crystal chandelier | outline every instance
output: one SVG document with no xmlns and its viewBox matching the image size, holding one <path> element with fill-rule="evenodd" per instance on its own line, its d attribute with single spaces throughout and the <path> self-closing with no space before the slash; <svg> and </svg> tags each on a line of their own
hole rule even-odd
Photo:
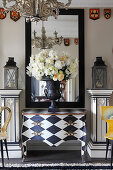
<svg viewBox="0 0 113 170">
<path fill-rule="evenodd" d="M 63 37 L 61 36 L 62 37 L 57 37 L 58 32 L 57 34 L 56 30 L 54 33 L 55 37 L 54 38 L 48 37 L 46 35 L 46 31 L 44 26 L 44 22 L 42 20 L 42 26 L 41 33 L 42 31 L 41 37 L 37 37 L 36 34 L 35 30 L 34 33 L 34 38 L 32 40 L 32 45 L 33 49 L 34 47 L 42 49 L 49 49 L 53 47 L 55 45 L 60 45 L 62 43 Z"/>
<path fill-rule="evenodd" d="M 68 0 L 67 4 L 61 3 L 63 2 L 59 2 L 56 0 L 2 0 L 3 2 L 3 6 L 6 10 L 10 11 L 11 10 L 15 10 L 19 12 L 22 16 L 27 17 L 25 18 L 31 21 L 38 21 L 43 20 L 43 21 L 47 20 L 49 16 L 54 16 L 56 19 L 59 14 L 59 9 L 63 8 L 67 10 L 70 5 L 72 0 Z"/>
</svg>

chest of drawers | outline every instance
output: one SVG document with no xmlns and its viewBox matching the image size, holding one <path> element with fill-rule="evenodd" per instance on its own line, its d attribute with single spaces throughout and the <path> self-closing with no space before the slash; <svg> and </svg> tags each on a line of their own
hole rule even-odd
<svg viewBox="0 0 113 170">
<path fill-rule="evenodd" d="M 53 113 L 51 114 L 47 112 L 43 112 L 41 113 L 35 110 L 35 111 L 24 110 L 22 113 L 23 117 L 22 136 L 23 155 L 27 156 L 27 152 L 26 143 L 30 140 L 38 140 L 46 143 L 50 146 L 55 147 L 68 140 L 77 140 L 81 141 L 81 154 L 83 157 L 84 153 L 86 138 L 86 122 L 85 124 L 86 117 L 86 113 L 84 112 L 80 113 L 78 112 L 74 113 L 62 112 L 58 114 L 59 113 Z"/>
</svg>

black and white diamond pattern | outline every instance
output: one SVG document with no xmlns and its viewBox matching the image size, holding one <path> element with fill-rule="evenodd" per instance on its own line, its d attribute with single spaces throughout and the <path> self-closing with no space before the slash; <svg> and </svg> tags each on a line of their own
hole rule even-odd
<svg viewBox="0 0 113 170">
<path fill-rule="evenodd" d="M 37 140 L 42 141 L 46 143 L 50 146 L 57 146 L 64 142 L 68 140 L 77 140 L 81 141 L 81 154 L 83 157 L 84 153 L 86 138 L 86 127 L 85 120 L 86 116 L 84 114 L 82 115 L 65 115 L 67 114 L 61 115 L 38 115 L 30 115 L 24 114 L 23 117 L 22 137 L 22 142 L 24 155 L 26 155 L 26 145 L 27 141 L 32 140 Z"/>
<path fill-rule="evenodd" d="M 55 134 L 61 130 L 60 128 L 54 125 L 52 125 L 52 126 L 47 129 L 47 130 L 53 134 Z"/>
</svg>

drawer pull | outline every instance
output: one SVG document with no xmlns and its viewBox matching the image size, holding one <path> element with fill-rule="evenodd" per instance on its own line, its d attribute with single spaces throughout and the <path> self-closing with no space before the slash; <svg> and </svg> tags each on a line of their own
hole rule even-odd
<svg viewBox="0 0 113 170">
<path fill-rule="evenodd" d="M 75 125 L 77 123 L 75 123 L 71 120 L 70 120 L 63 125 Z"/>
<path fill-rule="evenodd" d="M 71 131 L 67 131 L 69 132 L 65 133 L 65 135 L 69 136 L 73 136 L 77 133 Z"/>
<path fill-rule="evenodd" d="M 38 121 L 31 123 L 38 126 L 40 126 L 44 124 L 42 123 L 37 120 Z"/>
<path fill-rule="evenodd" d="M 39 135 L 37 136 L 42 136 L 40 135 L 44 134 L 38 131 L 31 133 L 34 134 L 35 136 Z"/>
</svg>

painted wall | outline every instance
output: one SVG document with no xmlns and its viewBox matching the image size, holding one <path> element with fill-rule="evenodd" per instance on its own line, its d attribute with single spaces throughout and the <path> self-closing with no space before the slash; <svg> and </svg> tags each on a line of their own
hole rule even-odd
<svg viewBox="0 0 113 170">
<path fill-rule="evenodd" d="M 99 19 L 95 21 L 89 19 L 89 9 L 85 9 L 85 88 L 88 89 L 92 88 L 91 68 L 97 56 L 102 56 L 103 60 L 104 60 L 108 67 L 108 88 L 113 88 L 113 12 L 111 18 L 108 20 L 104 18 L 103 13 L 103 9 L 101 9 L 100 15 L 101 13 L 100 19 Z M 8 14 L 6 19 L 4 20 L 0 20 L 0 88 L 4 88 L 3 83 L 4 78 L 3 75 L 3 67 L 8 59 L 8 57 L 12 56 L 14 57 L 18 67 L 19 67 L 19 88 L 23 88 L 23 92 L 21 96 L 21 110 L 25 107 L 24 103 L 25 103 L 24 93 L 25 87 L 25 27 L 24 18 L 22 18 L 18 21 L 16 23 L 9 18 L 9 14 Z M 90 103 L 89 97 L 86 90 L 86 108 L 90 111 Z M 91 112 L 89 112 L 87 117 L 88 121 L 89 123 L 90 121 L 90 113 Z M 90 123 L 87 124 L 88 130 L 88 135 L 90 131 Z"/>
<path fill-rule="evenodd" d="M 21 95 L 21 109 L 25 107 L 25 100 L 22 100 L 26 97 L 24 97 L 25 83 L 25 20 L 26 19 L 22 18 L 16 22 L 15 23 L 12 19 L 11 21 L 10 17 L 8 13 L 6 19 L 2 20 L 0 20 L 0 88 L 4 88 L 4 74 L 3 65 L 4 67 L 7 61 L 8 61 L 8 57 L 13 57 L 17 64 L 17 66 L 19 69 L 19 78 L 18 83 L 19 89 L 23 89 L 23 93 Z"/>
<path fill-rule="evenodd" d="M 105 19 L 103 13 L 103 9 L 100 10 L 100 19 L 99 19 L 95 21 L 89 19 L 89 9 L 85 10 L 85 87 L 89 89 L 92 88 L 92 75 L 91 77 L 92 72 L 91 68 L 93 65 L 94 61 L 95 61 L 97 56 L 102 56 L 103 60 L 104 60 L 106 65 L 107 65 L 107 87 L 111 89 L 113 88 L 113 36 L 112 32 L 113 28 L 113 13 L 110 19 Z M 86 90 L 86 107 L 89 111 L 90 109 L 90 102 L 89 97 Z M 89 123 L 90 121 L 90 116 L 89 115 L 87 118 Z M 87 123 L 88 129 L 88 130 L 90 129 L 90 125 L 88 124 Z M 111 105 L 113 104 L 111 98 Z M 90 113 L 88 114 L 90 115 Z"/>
<path fill-rule="evenodd" d="M 109 88 L 113 88 L 113 75 L 112 77 L 113 69 L 113 36 L 112 32 L 113 28 L 113 13 L 110 19 L 105 19 L 103 15 L 103 11 L 101 8 L 100 15 L 100 19 L 99 19 L 95 21 L 88 19 L 89 11 L 90 10 L 85 10 L 85 62 L 86 70 L 85 68 L 86 82 L 86 88 L 91 88 L 92 86 L 92 85 L 91 81 L 87 81 L 87 80 L 91 80 L 91 67 L 92 67 L 95 60 L 95 57 L 99 56 L 103 56 L 102 57 L 108 67 L 107 69 L 108 77 L 107 87 Z"/>
</svg>

